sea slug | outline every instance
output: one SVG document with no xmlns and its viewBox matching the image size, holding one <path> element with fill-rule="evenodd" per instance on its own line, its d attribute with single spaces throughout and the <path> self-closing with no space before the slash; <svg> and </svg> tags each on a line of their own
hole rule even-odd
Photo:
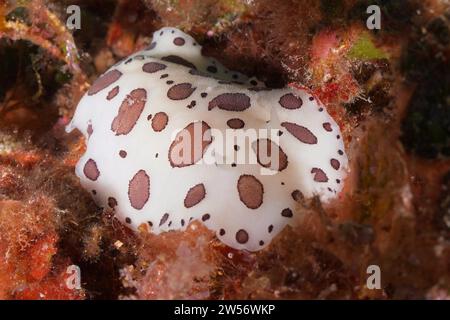
<svg viewBox="0 0 450 320">
<path fill-rule="evenodd" d="M 68 130 L 79 129 L 86 138 L 87 150 L 76 166 L 76 172 L 83 186 L 92 193 L 95 200 L 100 206 L 113 208 L 118 219 L 134 230 L 143 224 L 156 234 L 172 230 L 184 230 L 192 220 L 199 220 L 216 233 L 220 240 L 233 248 L 257 251 L 269 244 L 274 236 L 293 220 L 297 198 L 317 195 L 324 203 L 336 197 L 342 189 L 348 162 L 339 128 L 320 101 L 306 90 L 290 88 L 270 89 L 258 80 L 227 69 L 216 60 L 202 55 L 200 45 L 190 36 L 175 28 L 164 28 L 155 32 L 150 46 L 116 64 L 94 82 L 80 102 Z"/>
</svg>

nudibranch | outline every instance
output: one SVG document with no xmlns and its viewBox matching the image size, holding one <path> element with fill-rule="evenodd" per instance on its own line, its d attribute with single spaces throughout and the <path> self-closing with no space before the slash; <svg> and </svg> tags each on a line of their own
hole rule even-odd
<svg viewBox="0 0 450 320">
<path fill-rule="evenodd" d="M 318 196 L 324 203 L 336 197 L 342 189 L 348 161 L 339 127 L 320 102 L 307 90 L 290 88 L 270 89 L 258 80 L 227 69 L 214 58 L 203 56 L 200 45 L 190 36 L 175 28 L 164 28 L 155 32 L 151 45 L 116 64 L 95 81 L 81 100 L 67 131 L 78 129 L 85 135 L 87 148 L 76 167 L 76 173 L 85 189 L 91 191 L 98 206 L 114 208 L 116 217 L 135 231 L 143 224 L 155 234 L 172 230 L 184 230 L 192 220 L 202 221 L 224 243 L 234 248 L 255 251 L 262 249 L 294 218 L 297 198 Z"/>
</svg>

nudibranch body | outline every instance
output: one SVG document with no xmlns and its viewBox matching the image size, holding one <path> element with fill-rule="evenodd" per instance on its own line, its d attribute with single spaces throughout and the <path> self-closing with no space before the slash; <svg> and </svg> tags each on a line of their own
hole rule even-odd
<svg viewBox="0 0 450 320">
<path fill-rule="evenodd" d="M 193 38 L 177 29 L 164 28 L 154 33 L 152 44 L 112 67 L 93 84 L 80 102 L 67 131 L 78 128 L 86 137 L 87 150 L 77 164 L 76 173 L 86 189 L 92 191 L 94 199 L 100 206 L 113 208 L 118 219 L 135 229 L 144 223 L 156 234 L 171 230 L 184 230 L 192 220 L 199 220 L 216 233 L 220 240 L 233 248 L 256 251 L 270 243 L 271 239 L 293 220 L 297 198 L 317 195 L 324 202 L 336 197 L 342 188 L 347 166 L 347 159 L 339 128 L 320 102 L 306 90 L 292 89 L 268 89 L 258 80 L 227 69 L 216 60 L 202 55 L 200 46 Z"/>
</svg>

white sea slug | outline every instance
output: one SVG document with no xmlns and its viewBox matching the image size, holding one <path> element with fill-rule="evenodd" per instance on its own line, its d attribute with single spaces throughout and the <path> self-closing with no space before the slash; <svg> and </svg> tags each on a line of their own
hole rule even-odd
<svg viewBox="0 0 450 320">
<path fill-rule="evenodd" d="M 118 219 L 134 229 L 145 223 L 156 234 L 172 230 L 184 230 L 192 220 L 202 221 L 224 243 L 234 248 L 256 251 L 270 243 L 271 239 L 293 220 L 297 197 L 311 197 L 317 194 L 324 203 L 337 196 L 341 190 L 346 173 L 347 160 L 339 127 L 321 104 L 308 91 L 290 88 L 270 90 L 257 80 L 227 69 L 216 60 L 202 55 L 200 45 L 190 36 L 175 28 L 164 28 L 154 33 L 152 44 L 112 67 L 93 84 L 80 102 L 68 130 L 78 129 L 86 136 L 87 150 L 76 166 L 76 173 L 86 189 L 92 191 L 94 199 L 100 206 L 113 208 Z M 248 139 L 236 139 L 229 143 L 231 133 L 244 135 Z M 257 158 L 253 163 L 249 159 L 252 155 Z"/>
</svg>

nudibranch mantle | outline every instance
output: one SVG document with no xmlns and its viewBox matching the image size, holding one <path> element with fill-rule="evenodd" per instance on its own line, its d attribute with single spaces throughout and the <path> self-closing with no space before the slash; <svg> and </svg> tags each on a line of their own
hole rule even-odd
<svg viewBox="0 0 450 320">
<path fill-rule="evenodd" d="M 135 230 L 143 224 L 156 234 L 172 230 L 184 230 L 192 220 L 199 220 L 216 233 L 219 240 L 234 248 L 255 251 L 264 248 L 295 216 L 296 198 L 318 195 L 324 203 L 336 197 L 342 189 L 348 162 L 339 128 L 322 104 L 308 91 L 294 88 L 268 89 L 258 80 L 227 69 L 215 59 L 201 55 L 201 46 L 190 36 L 175 28 L 164 28 L 155 32 L 150 46 L 113 66 L 94 82 L 79 104 L 67 130 L 79 129 L 84 135 L 88 147 L 76 166 L 76 173 L 85 189 L 91 191 L 98 205 L 114 209 L 117 218 Z M 246 132 L 252 130 L 276 132 L 265 137 L 250 137 L 247 144 L 226 144 L 225 150 L 217 145 L 230 132 Z M 179 145 L 185 143 L 182 133 L 200 132 L 202 142 L 180 150 Z M 242 152 L 256 154 L 257 163 L 240 163 L 229 161 Z M 279 155 L 274 163 L 260 161 L 259 154 L 263 150 Z M 215 150 L 208 155 L 217 161 L 209 164 L 201 162 L 202 158 L 207 156 L 208 150 Z M 195 150 L 191 156 L 181 157 L 190 150 Z M 197 138 L 194 133 L 192 145 Z"/>
</svg>

